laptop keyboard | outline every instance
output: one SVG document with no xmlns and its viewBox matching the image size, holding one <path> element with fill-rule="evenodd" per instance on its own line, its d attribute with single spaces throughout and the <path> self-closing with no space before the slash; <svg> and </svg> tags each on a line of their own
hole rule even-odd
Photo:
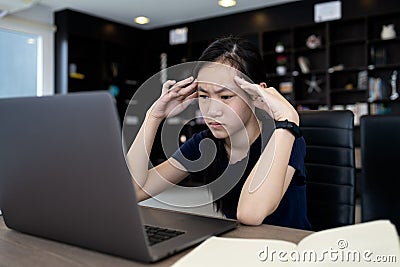
<svg viewBox="0 0 400 267">
<path fill-rule="evenodd" d="M 181 231 L 170 229 L 153 226 L 147 225 L 145 225 L 145 229 L 148 239 L 150 247 L 151 246 L 161 242 L 172 238 L 180 235 L 185 233 Z"/>
</svg>

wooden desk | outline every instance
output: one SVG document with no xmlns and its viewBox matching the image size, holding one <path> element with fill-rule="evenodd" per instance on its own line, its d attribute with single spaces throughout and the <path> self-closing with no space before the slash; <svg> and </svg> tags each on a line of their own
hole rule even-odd
<svg viewBox="0 0 400 267">
<path fill-rule="evenodd" d="M 191 250 L 186 250 L 174 256 L 157 263 L 150 265 L 132 261 L 76 247 L 20 233 L 7 228 L 4 223 L 3 219 L 0 215 L 0 266 L 7 266 L 82 266 L 162 266 L 169 266 L 175 262 L 181 257 Z M 298 243 L 303 238 L 312 232 L 268 225 L 262 225 L 256 227 L 244 226 L 240 226 L 236 229 L 223 235 L 225 237 L 258 238 L 278 239 L 290 241 Z"/>
</svg>

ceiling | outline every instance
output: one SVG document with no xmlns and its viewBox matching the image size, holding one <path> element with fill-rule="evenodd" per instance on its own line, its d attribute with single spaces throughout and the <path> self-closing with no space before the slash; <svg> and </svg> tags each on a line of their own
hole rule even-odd
<svg viewBox="0 0 400 267">
<path fill-rule="evenodd" d="M 40 4 L 48 7 L 53 11 L 58 11 L 67 8 L 128 25 L 143 29 L 151 29 L 214 17 L 258 9 L 270 6 L 293 2 L 299 0 L 236 0 L 237 5 L 230 8 L 222 8 L 217 4 L 218 0 L 39 0 Z M 150 18 L 150 23 L 146 25 L 139 25 L 134 23 L 133 19 L 138 16 L 146 16 Z"/>
</svg>

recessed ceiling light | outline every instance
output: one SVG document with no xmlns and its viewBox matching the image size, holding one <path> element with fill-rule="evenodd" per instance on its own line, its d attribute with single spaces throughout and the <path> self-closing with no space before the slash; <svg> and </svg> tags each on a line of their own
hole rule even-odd
<svg viewBox="0 0 400 267">
<path fill-rule="evenodd" d="M 150 19 L 144 16 L 139 16 L 134 19 L 134 21 L 138 24 L 142 24 L 140 25 L 146 24 L 150 22 Z"/>
<path fill-rule="evenodd" d="M 236 1 L 234 0 L 219 0 L 218 3 L 221 6 L 227 8 L 227 7 L 231 7 L 236 5 Z"/>
</svg>

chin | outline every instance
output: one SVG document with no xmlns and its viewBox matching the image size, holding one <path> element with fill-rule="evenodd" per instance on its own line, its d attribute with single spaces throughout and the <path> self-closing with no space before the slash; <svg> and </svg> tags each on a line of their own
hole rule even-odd
<svg viewBox="0 0 400 267">
<path fill-rule="evenodd" d="M 229 136 L 225 130 L 218 130 L 212 129 L 210 128 L 211 131 L 214 137 L 218 139 L 225 139 Z"/>
</svg>

